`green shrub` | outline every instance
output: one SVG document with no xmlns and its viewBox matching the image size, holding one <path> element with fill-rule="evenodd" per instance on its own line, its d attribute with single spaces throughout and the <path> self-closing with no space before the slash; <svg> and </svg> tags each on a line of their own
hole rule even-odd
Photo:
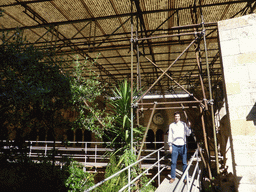
<svg viewBox="0 0 256 192">
<path fill-rule="evenodd" d="M 1 191 L 5 192 L 9 191 L 14 192 L 23 192 L 27 191 L 27 192 L 31 191 L 36 192 L 46 192 L 44 191 L 51 192 L 62 192 L 67 191 L 68 188 L 65 185 L 65 181 L 68 175 L 62 170 L 58 167 L 53 166 L 49 163 L 36 163 L 32 162 L 20 163 L 10 163 L 6 162 L 6 163 L 1 164 L 0 181 Z"/>
<path fill-rule="evenodd" d="M 65 165 L 62 169 L 58 166 L 54 166 L 48 161 L 43 161 L 40 163 L 36 163 L 31 161 L 15 163 L 11 163 L 6 161 L 1 160 L 0 169 L 0 180 L 1 192 L 60 192 L 64 192 L 83 191 L 88 188 L 94 184 L 94 175 L 87 172 L 84 172 L 82 166 L 77 162 L 71 161 Z"/>
<path fill-rule="evenodd" d="M 71 161 L 70 165 L 68 166 L 68 170 L 69 176 L 65 182 L 65 186 L 68 187 L 69 191 L 84 191 L 84 190 L 89 188 L 89 187 L 94 185 L 94 175 L 89 173 L 90 172 L 84 172 L 83 169 L 82 165 L 75 161 Z"/>
</svg>

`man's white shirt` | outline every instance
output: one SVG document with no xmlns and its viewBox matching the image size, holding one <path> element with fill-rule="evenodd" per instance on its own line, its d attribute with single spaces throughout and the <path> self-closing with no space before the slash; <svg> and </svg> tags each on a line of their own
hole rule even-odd
<svg viewBox="0 0 256 192">
<path fill-rule="evenodd" d="M 178 123 L 174 122 L 169 125 L 168 143 L 169 146 L 172 146 L 172 144 L 177 145 L 185 145 L 186 143 L 186 136 L 189 136 L 191 133 L 191 129 L 186 125 L 187 124 L 181 121 L 176 122 Z"/>
</svg>

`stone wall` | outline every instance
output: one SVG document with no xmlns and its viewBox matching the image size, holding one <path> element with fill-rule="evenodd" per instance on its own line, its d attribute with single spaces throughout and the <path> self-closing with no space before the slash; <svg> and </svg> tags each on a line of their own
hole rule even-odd
<svg viewBox="0 0 256 192">
<path fill-rule="evenodd" d="M 224 77 L 226 92 L 226 101 L 227 115 L 229 118 L 226 129 L 231 129 L 228 131 L 230 135 L 229 139 L 231 144 L 226 146 L 226 150 L 231 150 L 227 147 L 233 147 L 230 158 L 227 159 L 227 164 L 234 165 L 231 169 L 237 177 L 238 189 L 240 191 L 256 191 L 256 15 L 252 14 L 237 18 L 231 19 L 218 22 L 219 36 L 223 67 Z"/>
</svg>

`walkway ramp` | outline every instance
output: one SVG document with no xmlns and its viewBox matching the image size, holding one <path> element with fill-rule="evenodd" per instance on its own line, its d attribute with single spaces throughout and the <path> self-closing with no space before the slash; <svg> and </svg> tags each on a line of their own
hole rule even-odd
<svg viewBox="0 0 256 192">
<path fill-rule="evenodd" d="M 188 192 L 188 185 L 192 185 L 190 192 L 200 192 L 199 178 L 199 174 L 196 174 L 193 180 L 191 176 L 192 175 L 195 167 L 194 165 L 191 165 L 189 171 L 189 175 L 187 180 L 187 184 L 182 181 L 180 181 L 180 180 L 182 176 L 182 167 L 181 165 L 177 165 L 176 172 L 176 178 L 174 182 L 170 184 L 169 181 L 170 178 L 168 177 L 165 178 L 155 192 L 174 192 L 172 191 L 181 192 Z M 180 186 L 178 186 L 179 182 L 181 182 Z M 169 174 L 168 176 L 170 176 Z"/>
<path fill-rule="evenodd" d="M 179 180 L 177 177 L 175 180 L 172 184 L 169 183 L 169 179 L 165 178 L 161 184 L 157 189 L 155 192 L 170 192 L 174 191 L 174 190 L 177 185 L 179 181 Z M 185 184 L 184 183 L 182 189 L 184 189 L 184 191 L 187 191 L 187 188 Z"/>
<path fill-rule="evenodd" d="M 157 189 L 155 192 L 171 192 L 175 190 L 179 181 L 179 180 L 177 177 L 175 180 L 172 184 L 169 183 L 169 179 L 167 178 L 165 178 L 161 184 Z M 182 192 L 187 192 L 188 190 L 187 191 L 188 187 L 188 184 L 182 183 L 181 190 L 177 190 L 177 191 Z M 200 192 L 200 190 L 199 185 L 198 187 L 195 183 L 191 184 L 193 185 L 192 189 L 189 191 L 196 192 Z"/>
</svg>

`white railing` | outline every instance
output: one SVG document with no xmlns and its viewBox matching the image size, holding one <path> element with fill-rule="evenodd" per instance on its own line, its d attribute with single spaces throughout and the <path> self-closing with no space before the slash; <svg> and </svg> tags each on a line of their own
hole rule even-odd
<svg viewBox="0 0 256 192">
<path fill-rule="evenodd" d="M 72 146 L 66 146 L 66 144 L 61 141 L 26 141 L 29 145 L 29 149 L 28 156 L 37 158 L 41 155 L 47 157 L 54 148 L 58 152 L 54 155 L 55 160 L 59 159 L 60 166 L 62 166 L 61 161 L 62 157 L 70 157 L 76 160 L 84 162 L 84 169 L 86 172 L 86 167 L 95 167 L 95 172 L 98 166 L 107 166 L 107 163 L 102 163 L 101 160 L 104 159 L 107 161 L 102 153 L 107 151 L 111 151 L 111 149 L 102 146 L 110 143 L 100 142 L 67 142 L 71 145 L 79 144 L 83 145 L 78 147 Z M 158 187 L 160 184 L 160 175 L 162 171 L 167 167 L 163 163 L 162 168 L 160 163 L 166 156 L 160 157 L 160 152 L 165 152 L 164 146 L 156 150 L 154 149 L 143 149 L 143 153 L 144 152 L 150 153 L 134 163 L 100 182 L 93 186 L 87 190 L 88 192 L 96 188 L 107 181 L 117 176 L 124 171 L 128 169 L 128 183 L 119 191 L 122 191 L 128 188 L 129 192 L 131 189 L 131 185 L 136 181 L 144 174 L 148 173 L 150 169 L 157 167 L 158 171 L 145 186 L 147 186 L 154 180 L 158 177 Z M 188 191 L 191 191 L 191 187 L 195 187 L 199 188 L 199 179 L 201 172 L 199 168 L 200 157 L 198 155 L 198 148 L 191 158 L 186 169 L 174 190 L 178 192 L 184 187 L 183 183 L 185 178 L 187 179 Z M 147 169 L 145 169 L 142 173 L 132 180 L 130 180 L 131 174 L 130 175 L 131 168 L 144 160 L 153 160 L 154 163 L 149 164 Z M 145 144 L 154 144 L 156 147 L 156 144 L 164 144 L 164 142 L 145 142 Z M 189 177 L 189 170 L 195 166 L 191 177 Z M 90 158 L 95 162 L 90 162 L 86 161 Z M 5 149 L 7 149 L 11 146 L 4 146 Z M 13 143 L 13 141 L 9 141 L 9 145 Z M 157 157 L 151 157 L 157 153 Z M 192 162 L 196 162 L 194 166 Z M 6 140 L 1 142 L 7 142 Z M 72 152 L 74 153 L 67 153 Z"/>
<path fill-rule="evenodd" d="M 68 157 L 73 159 L 84 163 L 84 169 L 86 172 L 86 167 L 95 167 L 95 171 L 96 171 L 98 166 L 105 166 L 108 164 L 106 163 L 99 162 L 104 159 L 107 160 L 104 156 L 103 154 L 107 151 L 112 151 L 111 149 L 104 147 L 102 147 L 103 144 L 107 144 L 109 143 L 99 142 L 78 142 L 74 141 L 74 142 L 69 141 L 69 142 L 65 144 L 61 141 L 56 141 L 55 144 L 57 146 L 53 147 L 54 142 L 52 141 L 26 141 L 30 143 L 29 153 L 29 157 L 37 157 L 40 153 L 42 150 L 41 155 L 43 151 L 44 156 L 48 156 L 49 152 L 50 152 L 54 149 L 54 147 L 57 152 L 57 154 L 55 154 L 55 159 L 60 159 L 60 160 L 65 157 Z M 89 158 L 93 160 L 95 161 L 93 162 L 88 162 Z M 78 144 L 82 146 L 74 146 Z M 71 145 L 72 146 L 66 146 L 68 145 L 66 144 Z M 92 146 L 90 147 L 87 146 Z M 37 151 L 35 152 L 32 151 Z"/>
<path fill-rule="evenodd" d="M 121 170 L 109 177 L 103 180 L 86 190 L 84 191 L 88 192 L 98 187 L 107 181 L 115 177 L 116 177 L 123 172 L 127 170 L 128 170 L 128 184 L 122 187 L 119 191 L 120 192 L 121 192 L 128 188 L 128 191 L 130 192 L 131 190 L 131 185 L 136 181 L 142 176 L 148 172 L 152 168 L 157 166 L 158 170 L 157 174 L 146 184 L 146 186 L 149 185 L 158 175 L 158 185 L 160 185 L 160 175 L 162 171 L 167 167 L 164 166 L 160 171 L 160 163 L 165 157 L 160 158 L 160 154 L 161 150 L 165 147 L 161 147 L 160 149 L 156 150 L 148 155 L 135 162 Z M 146 159 L 155 154 L 156 152 L 157 154 L 157 161 L 153 164 L 147 169 L 145 170 L 135 178 L 132 181 L 131 178 L 131 168 Z"/>
<path fill-rule="evenodd" d="M 65 143 L 62 141 L 25 141 L 28 145 L 28 156 L 32 158 L 36 159 L 40 157 L 49 157 L 54 148 L 55 152 L 54 158 L 58 164 L 62 167 L 63 163 L 65 157 L 73 158 L 73 159 L 84 163 L 84 169 L 86 172 L 86 167 L 94 167 L 96 172 L 97 167 L 103 167 L 107 166 L 108 160 L 103 154 L 107 151 L 111 151 L 113 150 L 103 146 L 111 143 L 109 142 L 97 142 L 69 141 Z M 8 141 L 1 141 L 4 142 L 9 143 L 9 147 L 7 144 L 5 147 L 6 149 L 10 147 L 15 143 L 12 139 Z M 144 144 L 154 144 L 155 147 L 158 144 L 164 144 L 164 142 L 147 142 Z M 143 149 L 143 152 L 149 153 L 155 151 L 155 149 Z M 134 143 L 135 147 L 137 143 Z M 75 146 L 78 144 L 79 146 Z"/>
</svg>

